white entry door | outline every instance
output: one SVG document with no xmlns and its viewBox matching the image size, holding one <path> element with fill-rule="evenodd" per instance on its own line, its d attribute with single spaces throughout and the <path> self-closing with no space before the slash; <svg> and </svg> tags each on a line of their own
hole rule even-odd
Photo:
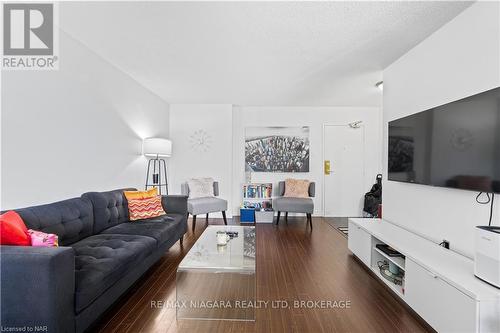
<svg viewBox="0 0 500 333">
<path fill-rule="evenodd" d="M 324 125 L 324 151 L 323 155 L 324 159 L 324 215 L 336 217 L 357 217 L 362 215 L 364 196 L 366 191 L 364 181 L 365 166 L 364 159 L 364 127 L 360 124 L 356 126 L 342 125 Z M 330 168 L 328 173 L 328 163 Z"/>
</svg>

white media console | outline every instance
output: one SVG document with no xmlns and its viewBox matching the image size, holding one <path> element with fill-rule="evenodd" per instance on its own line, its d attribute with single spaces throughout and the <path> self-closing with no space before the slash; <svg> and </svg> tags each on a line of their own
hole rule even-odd
<svg viewBox="0 0 500 333">
<path fill-rule="evenodd" d="M 349 222 L 348 245 L 350 251 L 372 271 L 385 284 L 438 332 L 448 332 L 452 333 L 461 332 L 500 333 L 500 290 L 481 281 L 474 276 L 474 265 L 472 260 L 449 250 L 391 223 L 380 219 L 351 218 Z M 404 272 L 403 286 L 397 285 L 386 279 L 381 274 L 377 264 L 382 261 L 393 262 Z M 390 257 L 375 247 L 378 244 L 386 244 L 403 254 L 406 258 Z"/>
</svg>

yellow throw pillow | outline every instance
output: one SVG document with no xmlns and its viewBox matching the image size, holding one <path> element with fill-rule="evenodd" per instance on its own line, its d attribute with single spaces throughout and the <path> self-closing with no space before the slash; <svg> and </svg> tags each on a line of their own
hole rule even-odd
<svg viewBox="0 0 500 333">
<path fill-rule="evenodd" d="M 286 179 L 285 182 L 285 190 L 284 197 L 305 198 L 309 198 L 309 190 L 310 182 L 309 180 L 293 179 Z"/>
<path fill-rule="evenodd" d="M 155 186 L 151 189 L 146 191 L 124 191 L 124 194 L 128 201 L 130 200 L 139 199 L 143 199 L 150 198 L 154 197 L 158 195 L 158 190 Z"/>
</svg>

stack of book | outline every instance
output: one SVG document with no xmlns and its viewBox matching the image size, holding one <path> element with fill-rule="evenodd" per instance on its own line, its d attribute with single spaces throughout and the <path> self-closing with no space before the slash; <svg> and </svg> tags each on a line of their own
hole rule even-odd
<svg viewBox="0 0 500 333">
<path fill-rule="evenodd" d="M 243 197 L 246 198 L 269 198 L 269 200 L 272 196 L 272 185 L 271 183 L 268 183 L 264 184 L 247 184 L 243 186 Z"/>
</svg>

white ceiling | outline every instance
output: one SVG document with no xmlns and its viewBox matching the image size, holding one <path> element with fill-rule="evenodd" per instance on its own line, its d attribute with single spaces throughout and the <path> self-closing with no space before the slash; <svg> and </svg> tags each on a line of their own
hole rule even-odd
<svg viewBox="0 0 500 333">
<path fill-rule="evenodd" d="M 60 3 L 60 24 L 62 29 L 170 103 L 226 103 L 240 105 L 318 106 L 322 105 L 345 106 L 381 106 L 382 94 L 373 85 L 382 78 L 382 69 L 391 63 L 469 6 L 471 2 L 396 2 L 104 2 Z"/>
</svg>

